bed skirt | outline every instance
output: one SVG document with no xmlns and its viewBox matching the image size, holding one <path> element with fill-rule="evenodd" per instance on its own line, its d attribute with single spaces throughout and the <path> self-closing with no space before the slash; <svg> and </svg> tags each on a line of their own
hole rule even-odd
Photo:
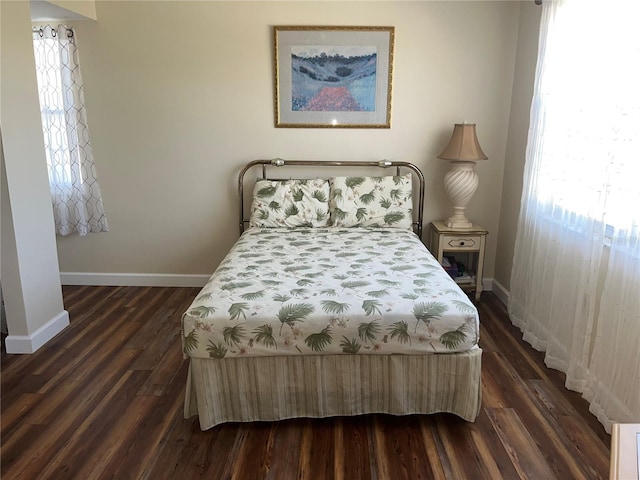
<svg viewBox="0 0 640 480">
<path fill-rule="evenodd" d="M 185 419 L 198 414 L 201 429 L 205 430 L 225 422 L 270 421 L 302 417 L 312 418 L 380 413 L 399 415 L 445 412 L 454 414 L 468 421 L 475 421 L 481 406 L 481 348 L 466 352 L 451 354 L 409 355 L 335 355 L 260 357 L 217 359 L 191 358 L 187 380 L 184 411 Z"/>
</svg>

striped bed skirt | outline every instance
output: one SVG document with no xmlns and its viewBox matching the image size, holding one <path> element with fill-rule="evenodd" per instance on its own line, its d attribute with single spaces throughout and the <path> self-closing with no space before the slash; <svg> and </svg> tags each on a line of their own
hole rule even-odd
<svg viewBox="0 0 640 480">
<path fill-rule="evenodd" d="M 445 412 L 454 414 L 468 421 L 475 421 L 481 406 L 481 348 L 460 353 L 417 355 L 322 355 L 213 359 L 191 358 L 187 380 L 184 410 L 185 419 L 197 415 L 202 431 L 226 422 L 272 421 L 291 418 L 308 417 L 312 418 L 380 413 L 399 415 Z"/>
</svg>

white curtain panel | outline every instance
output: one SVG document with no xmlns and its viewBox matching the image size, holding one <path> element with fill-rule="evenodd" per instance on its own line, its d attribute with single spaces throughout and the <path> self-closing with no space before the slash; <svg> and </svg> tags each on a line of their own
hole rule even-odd
<svg viewBox="0 0 640 480">
<path fill-rule="evenodd" d="M 636 224 L 635 230 L 619 230 L 614 233 L 603 290 L 588 381 L 584 394 L 585 398 L 591 402 L 590 409 L 607 428 L 612 422 L 629 423 L 640 423 L 640 232 Z"/>
<path fill-rule="evenodd" d="M 54 214 L 56 233 L 63 235 L 74 233 L 85 235 L 90 232 L 102 232 L 108 230 L 90 142 L 77 49 L 73 30 L 61 25 L 57 27 L 45 26 L 34 28 L 33 37 L 42 121 Z"/>
<path fill-rule="evenodd" d="M 640 60 L 640 31 L 633 22 L 640 17 L 638 2 L 613 1 L 605 5 L 595 0 L 558 0 L 543 3 L 538 59 L 525 167 L 523 192 L 510 289 L 509 311 L 512 322 L 524 332 L 524 339 L 544 352 L 547 365 L 565 372 L 567 388 L 582 392 L 591 403 L 590 407 L 609 432 L 612 422 L 640 422 L 640 142 L 640 75 L 637 65 Z"/>
</svg>

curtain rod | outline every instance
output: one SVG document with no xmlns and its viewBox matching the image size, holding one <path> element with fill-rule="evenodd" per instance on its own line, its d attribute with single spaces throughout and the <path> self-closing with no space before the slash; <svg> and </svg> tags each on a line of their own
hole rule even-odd
<svg viewBox="0 0 640 480">
<path fill-rule="evenodd" d="M 48 27 L 49 28 L 50 28 L 52 32 L 52 36 L 55 37 L 57 34 L 57 28 L 54 28 L 49 25 L 43 27 L 36 28 L 32 28 L 32 33 L 36 33 L 40 35 L 40 37 L 44 37 L 44 28 Z M 74 32 L 72 28 L 66 27 L 64 27 L 66 31 L 67 35 L 67 38 L 71 38 L 74 36 Z"/>
</svg>

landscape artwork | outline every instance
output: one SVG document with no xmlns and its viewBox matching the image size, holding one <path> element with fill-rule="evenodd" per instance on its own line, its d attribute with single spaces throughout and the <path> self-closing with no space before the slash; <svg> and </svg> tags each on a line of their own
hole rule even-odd
<svg viewBox="0 0 640 480">
<path fill-rule="evenodd" d="M 275 127 L 286 128 L 391 128 L 391 94 L 394 39 L 395 27 L 274 26 L 274 45 Z"/>
<path fill-rule="evenodd" d="M 376 95 L 377 52 L 376 46 L 291 46 L 292 82 L 292 111 L 375 111 Z"/>
</svg>

